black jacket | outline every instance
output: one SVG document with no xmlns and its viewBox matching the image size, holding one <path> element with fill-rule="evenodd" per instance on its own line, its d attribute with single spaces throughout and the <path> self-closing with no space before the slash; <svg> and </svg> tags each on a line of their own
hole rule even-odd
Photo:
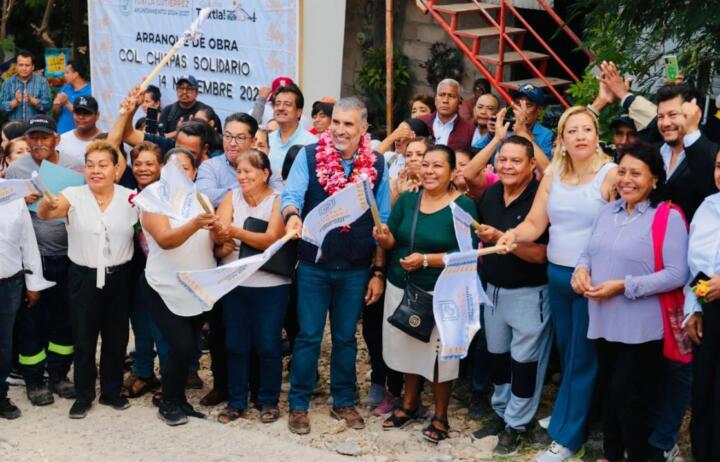
<svg viewBox="0 0 720 462">
<path fill-rule="evenodd" d="M 717 192 L 714 177 L 714 168 L 716 156 L 719 149 L 718 145 L 710 141 L 705 135 L 701 135 L 697 141 L 685 149 L 685 158 L 679 163 L 665 184 L 664 199 L 672 201 L 681 208 L 689 222 L 702 201 L 708 196 Z"/>
</svg>

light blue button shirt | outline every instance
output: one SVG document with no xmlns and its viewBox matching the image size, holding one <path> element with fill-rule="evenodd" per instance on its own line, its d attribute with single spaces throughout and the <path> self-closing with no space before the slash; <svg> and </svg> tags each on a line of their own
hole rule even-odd
<svg viewBox="0 0 720 462">
<path fill-rule="evenodd" d="M 204 161 L 199 167 L 196 182 L 196 187 L 198 191 L 208 196 L 212 201 L 215 207 L 218 207 L 224 196 L 227 192 L 239 186 L 237 181 L 236 172 L 232 165 L 226 156 L 222 155 Z"/>
<path fill-rule="evenodd" d="M 665 142 L 660 149 L 666 171 L 667 178 L 669 179 L 677 168 L 685 158 L 685 149 L 680 153 L 675 164 L 670 169 L 670 163 L 672 156 L 672 148 Z M 698 130 L 685 136 L 683 142 L 684 147 L 687 148 L 696 142 L 701 137 L 701 132 Z"/>
<path fill-rule="evenodd" d="M 706 197 L 695 213 L 691 224 L 688 248 L 688 263 L 691 282 L 699 272 L 703 272 L 706 276 L 711 277 L 716 274 L 720 274 L 720 235 L 717 230 L 720 226 L 720 192 Z M 702 307 L 688 284 L 685 288 L 685 303 L 684 310 L 686 316 L 696 312 L 702 312 Z"/>
<path fill-rule="evenodd" d="M 281 176 L 282 168 L 287 152 L 293 145 L 307 145 L 316 143 L 318 139 L 316 136 L 299 126 L 296 130 L 284 144 L 281 139 L 280 129 L 276 130 L 269 135 L 269 157 L 272 170 L 270 185 L 278 191 L 282 191 L 283 185 Z"/>
<path fill-rule="evenodd" d="M 309 183 L 309 171 L 305 149 L 305 147 L 299 151 L 288 176 L 282 196 L 281 205 L 281 210 L 283 210 L 288 206 L 294 206 L 301 214 L 304 203 L 305 196 Z M 383 168 L 383 175 L 375 195 L 375 199 L 377 204 L 380 217 L 382 223 L 386 223 L 390 213 L 390 190 L 388 177 L 388 168 Z M 345 160 L 341 159 L 341 164 L 345 172 L 346 176 L 350 174 L 356 153 L 350 160 Z"/>
</svg>

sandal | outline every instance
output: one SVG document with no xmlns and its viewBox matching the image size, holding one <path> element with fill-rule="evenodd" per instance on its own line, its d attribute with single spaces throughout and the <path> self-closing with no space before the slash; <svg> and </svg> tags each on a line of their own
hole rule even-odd
<svg viewBox="0 0 720 462">
<path fill-rule="evenodd" d="M 432 418 L 430 423 L 422 432 L 424 439 L 434 444 L 438 444 L 439 442 L 448 438 L 448 433 L 450 429 L 449 424 L 447 420 L 442 419 L 435 415 Z M 435 423 L 442 425 L 442 428 L 438 428 Z"/>
<path fill-rule="evenodd" d="M 128 398 L 137 398 L 158 387 L 160 383 L 154 375 L 149 378 L 142 378 L 132 373 L 125 382 L 122 395 Z"/>
<path fill-rule="evenodd" d="M 224 410 L 220 412 L 217 419 L 219 423 L 225 424 L 229 423 L 238 419 L 242 416 L 243 412 L 242 410 L 233 408 L 228 406 Z"/>
<path fill-rule="evenodd" d="M 413 409 L 407 409 L 401 406 L 394 410 L 388 418 L 383 422 L 382 426 L 383 430 L 401 429 L 417 419 L 417 408 Z"/>
<path fill-rule="evenodd" d="M 262 406 L 260 420 L 264 424 L 268 424 L 276 422 L 279 418 L 280 412 L 277 406 L 272 405 Z"/>
</svg>

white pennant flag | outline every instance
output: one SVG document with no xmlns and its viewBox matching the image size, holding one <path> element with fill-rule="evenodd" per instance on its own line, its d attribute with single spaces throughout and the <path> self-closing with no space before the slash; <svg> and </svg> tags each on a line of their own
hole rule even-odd
<svg viewBox="0 0 720 462">
<path fill-rule="evenodd" d="M 34 194 L 42 194 L 42 190 L 38 189 L 32 179 L 14 179 L 4 180 L 0 179 L 0 204 L 4 204 L 18 199 L 22 199 L 26 196 Z M 37 173 L 33 171 L 33 177 L 40 181 L 37 177 Z"/>
<path fill-rule="evenodd" d="M 472 250 L 463 252 L 451 253 L 444 257 L 446 266 L 436 282 L 433 295 L 433 311 L 440 338 L 441 345 L 439 360 L 445 361 L 462 359 L 467 356 L 469 346 L 474 336 L 480 328 L 480 304 L 492 305 L 482 286 L 477 271 L 478 251 Z"/>
<path fill-rule="evenodd" d="M 177 220 L 185 220 L 193 217 L 193 201 L 197 200 L 195 193 L 195 186 L 186 174 L 180 161 L 173 155 L 161 170 L 161 175 L 159 180 L 143 189 L 140 194 L 133 197 L 132 201 L 141 211 L 169 216 Z"/>
<path fill-rule="evenodd" d="M 370 207 L 367 196 L 366 191 L 370 189 L 367 178 L 361 181 L 347 186 L 326 199 L 309 212 L 303 222 L 302 239 L 318 247 L 316 262 L 320 259 L 322 244 L 326 235 L 333 229 L 351 224 L 363 215 Z"/>
<path fill-rule="evenodd" d="M 450 207 L 452 212 L 454 229 L 460 252 L 468 251 L 473 249 L 472 242 L 472 231 L 471 227 L 474 220 L 471 215 L 461 208 L 455 202 L 451 202 Z"/>
<path fill-rule="evenodd" d="M 183 287 L 209 310 L 214 306 L 217 301 L 244 281 L 261 267 L 291 238 L 293 234 L 287 234 L 269 247 L 261 254 L 253 255 L 212 269 L 189 271 L 182 271 L 177 273 L 177 278 Z"/>
</svg>

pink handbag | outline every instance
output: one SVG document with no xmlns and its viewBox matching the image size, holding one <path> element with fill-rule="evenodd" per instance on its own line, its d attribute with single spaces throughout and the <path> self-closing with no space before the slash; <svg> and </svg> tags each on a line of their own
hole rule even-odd
<svg viewBox="0 0 720 462">
<path fill-rule="evenodd" d="M 692 362 L 692 345 L 686 330 L 682 325 L 684 318 L 684 295 L 681 287 L 659 295 L 660 302 L 663 319 L 664 334 L 663 343 L 663 355 L 670 360 L 686 364 Z M 663 202 L 657 208 L 652 225 L 652 233 L 654 253 L 655 271 L 659 271 L 664 268 L 662 252 L 670 211 L 674 209 L 680 213 L 687 227 L 687 223 L 681 209 L 670 202 Z"/>
</svg>

